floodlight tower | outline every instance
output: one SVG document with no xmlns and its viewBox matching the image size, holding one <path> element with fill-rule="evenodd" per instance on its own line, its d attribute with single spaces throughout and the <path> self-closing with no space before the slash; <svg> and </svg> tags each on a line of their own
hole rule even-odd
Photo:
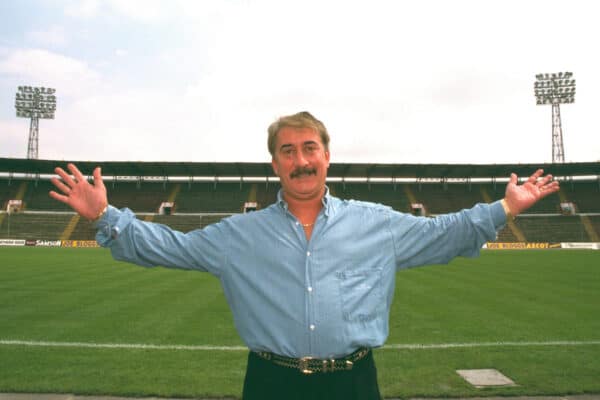
<svg viewBox="0 0 600 400">
<path fill-rule="evenodd" d="M 38 159 L 39 135 L 39 119 L 54 119 L 56 107 L 56 102 L 55 89 L 43 87 L 19 86 L 15 99 L 16 117 L 30 118 L 30 125 L 28 146 L 27 155 L 27 159 Z"/>
<path fill-rule="evenodd" d="M 534 86 L 534 90 L 537 102 L 537 105 L 541 105 L 552 104 L 552 163 L 564 163 L 564 151 L 560 112 L 559 104 L 574 103 L 575 93 L 575 81 L 571 72 L 559 72 L 561 73 L 543 74 L 537 74 Z"/>
</svg>

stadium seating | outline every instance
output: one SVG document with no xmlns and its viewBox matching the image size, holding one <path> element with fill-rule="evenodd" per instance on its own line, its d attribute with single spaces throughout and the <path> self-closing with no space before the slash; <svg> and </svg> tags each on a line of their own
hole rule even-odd
<svg viewBox="0 0 600 400">
<path fill-rule="evenodd" d="M 2 209 L 6 209 L 7 202 L 11 199 L 15 199 L 19 185 L 19 181 L 15 182 L 14 180 L 3 179 L 5 180 L 0 179 L 0 206 L 2 206 Z"/>
<path fill-rule="evenodd" d="M 592 216 L 589 216 L 589 219 L 596 233 L 600 235 L 600 215 L 596 215 Z"/>
<path fill-rule="evenodd" d="M 241 212 L 244 204 L 248 199 L 252 184 L 248 183 L 236 183 L 226 182 L 208 183 L 204 182 L 200 183 L 196 182 L 191 184 L 183 183 L 176 199 L 176 212 L 195 213 L 221 212 L 228 213 L 236 213 Z"/>
<path fill-rule="evenodd" d="M 561 191 L 562 190 L 567 200 L 575 204 L 577 212 L 584 213 L 600 213 L 600 181 L 594 182 L 577 182 L 579 183 L 569 182 L 563 183 Z"/>
<path fill-rule="evenodd" d="M 156 182 L 118 182 L 106 182 L 109 202 L 119 208 L 128 207 L 138 212 L 157 212 L 162 202 L 166 201 L 172 187 L 170 183 Z"/>
<path fill-rule="evenodd" d="M 31 239 L 54 240 L 60 239 L 61 235 L 67 226 L 73 215 L 72 213 L 37 213 L 33 214 L 27 213 L 14 213 L 3 218 L 0 224 L 0 238 L 21 239 Z"/>
<path fill-rule="evenodd" d="M 515 220 L 515 224 L 521 229 L 528 241 L 543 242 L 587 242 L 591 241 L 583 225 L 579 216 L 538 216 L 533 215 L 529 216 L 520 216 Z"/>
<path fill-rule="evenodd" d="M 246 201 L 256 201 L 261 208 L 274 202 L 279 188 L 279 182 L 240 183 L 236 182 L 172 182 L 159 180 L 155 182 L 141 181 L 106 181 L 110 203 L 117 207 L 129 207 L 143 219 L 147 218 L 185 232 L 220 220 L 223 216 L 241 212 Z M 600 181 L 575 182 L 571 181 L 562 184 L 561 193 L 549 196 L 516 220 L 515 225 L 528 241 L 556 242 L 571 241 L 594 241 L 600 233 Z M 70 239 L 93 240 L 95 232 L 90 224 L 82 219 L 75 221 L 69 207 L 50 198 L 47 192 L 54 187 L 48 180 L 0 179 L 0 203 L 5 211 L 8 200 L 21 196 L 26 210 L 9 216 L 5 213 L 0 214 L 0 238 L 57 240 L 66 233 Z M 470 207 L 475 203 L 495 200 L 503 197 L 505 184 L 479 183 L 412 183 L 408 184 L 339 182 L 328 183 L 332 194 L 342 198 L 369 201 L 385 204 L 399 211 L 411 213 L 411 203 L 418 202 L 424 205 L 429 215 L 451 212 Z M 560 214 L 561 199 L 575 203 L 577 213 L 586 213 L 585 220 L 580 215 L 564 216 Z M 175 201 L 174 215 L 157 215 L 160 204 L 166 201 Z M 507 227 L 499 233 L 497 242 L 518 242 L 513 231 Z M 73 231 L 66 229 L 70 222 Z"/>
<path fill-rule="evenodd" d="M 516 242 L 520 241 L 518 239 L 509 228 L 507 224 L 503 229 L 499 231 L 497 237 L 496 242 Z M 539 241 L 532 235 L 529 236 L 532 238 L 528 238 L 528 240 L 533 241 Z"/>
<path fill-rule="evenodd" d="M 502 194 L 496 194 L 492 185 L 467 184 L 449 183 L 425 183 L 423 184 L 411 184 L 409 186 L 417 202 L 424 204 L 429 214 L 440 214 L 452 212 L 471 207 L 475 204 L 485 201 L 481 191 L 486 189 L 492 201 L 502 197 Z"/>
<path fill-rule="evenodd" d="M 406 212 L 410 212 L 410 203 L 401 185 L 397 185 L 380 183 L 367 184 L 363 183 L 336 183 L 328 185 L 332 194 L 341 198 L 373 202 L 387 205 L 399 211 Z"/>
</svg>

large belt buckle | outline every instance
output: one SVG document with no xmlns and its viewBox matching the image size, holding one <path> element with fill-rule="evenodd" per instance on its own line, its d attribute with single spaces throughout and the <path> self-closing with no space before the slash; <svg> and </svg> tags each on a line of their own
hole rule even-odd
<svg viewBox="0 0 600 400">
<path fill-rule="evenodd" d="M 311 374 L 316 371 L 311 370 L 309 366 L 309 362 L 313 359 L 313 357 L 307 356 L 308 357 L 303 357 L 299 359 L 298 369 L 304 374 Z"/>
<path fill-rule="evenodd" d="M 353 362 L 349 360 L 346 360 L 345 363 L 345 369 L 348 370 L 352 370 L 353 366 Z"/>
</svg>

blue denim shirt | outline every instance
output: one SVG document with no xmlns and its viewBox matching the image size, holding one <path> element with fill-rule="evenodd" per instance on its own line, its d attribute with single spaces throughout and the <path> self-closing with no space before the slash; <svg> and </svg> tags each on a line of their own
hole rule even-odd
<svg viewBox="0 0 600 400">
<path fill-rule="evenodd" d="M 186 233 L 177 232 L 163 225 L 141 221 L 128 209 L 119 210 L 111 206 L 97 225 L 97 240 L 101 246 L 109 247 L 114 258 L 145 266 L 161 266 L 211 272 L 219 279 L 232 312 L 236 327 L 244 343 L 252 350 L 273 352 L 285 356 L 330 358 L 349 354 L 360 347 L 377 347 L 383 345 L 388 335 L 390 306 L 392 301 L 397 270 L 421 265 L 446 263 L 456 256 L 477 256 L 484 242 L 495 240 L 497 230 L 505 224 L 506 217 L 501 203 L 479 204 L 470 209 L 433 218 L 415 217 L 378 204 L 338 199 L 327 192 L 323 199 L 323 207 L 315 223 L 310 240 L 306 238 L 302 225 L 288 210 L 280 192 L 276 203 L 259 211 L 232 216 L 212 225 Z"/>
</svg>

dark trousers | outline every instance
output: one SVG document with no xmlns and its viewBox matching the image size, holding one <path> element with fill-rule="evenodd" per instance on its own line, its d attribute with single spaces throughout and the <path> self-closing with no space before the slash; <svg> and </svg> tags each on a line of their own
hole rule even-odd
<svg viewBox="0 0 600 400">
<path fill-rule="evenodd" d="M 251 351 L 249 354 L 246 374 L 243 391 L 243 400 L 326 400 L 340 399 L 347 400 L 381 400 L 378 387 L 376 367 L 371 352 L 364 358 L 356 362 L 351 370 L 306 375 L 295 369 L 279 366 L 262 358 Z"/>
</svg>

